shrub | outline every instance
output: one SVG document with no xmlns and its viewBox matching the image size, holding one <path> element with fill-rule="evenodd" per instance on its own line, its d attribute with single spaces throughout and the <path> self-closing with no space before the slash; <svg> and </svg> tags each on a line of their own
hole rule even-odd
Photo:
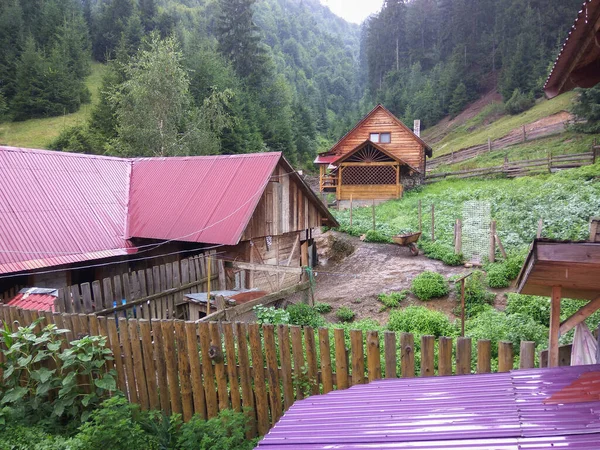
<svg viewBox="0 0 600 450">
<path fill-rule="evenodd" d="M 253 310 L 257 318 L 257 322 L 262 325 L 263 324 L 290 324 L 290 316 L 289 312 L 283 309 L 272 307 L 266 307 L 262 305 L 258 305 L 253 308 Z"/>
<path fill-rule="evenodd" d="M 61 436 L 52 435 L 46 432 L 40 427 L 29 427 L 21 425 L 12 425 L 4 429 L 0 434 L 0 449 L 15 450 L 72 450 L 73 442 Z"/>
<path fill-rule="evenodd" d="M 462 265 L 464 262 L 464 258 L 463 254 L 456 254 L 451 246 L 445 244 L 440 241 L 432 241 L 426 238 L 422 238 L 419 242 L 419 246 L 428 258 L 439 260 L 448 265 L 455 266 Z"/>
<path fill-rule="evenodd" d="M 511 281 L 517 278 L 524 260 L 524 255 L 520 253 L 514 253 L 508 255 L 506 260 L 494 263 L 488 263 L 484 265 L 484 269 L 487 273 L 488 285 L 493 288 L 504 288 L 509 286 Z"/>
<path fill-rule="evenodd" d="M 355 312 L 350 309 L 349 307 L 343 306 L 338 309 L 336 313 L 336 317 L 342 322 L 350 322 L 354 320 L 355 316 Z"/>
<path fill-rule="evenodd" d="M 511 115 L 515 115 L 520 113 L 532 107 L 534 103 L 533 95 L 528 95 L 522 92 L 518 88 L 513 91 L 511 98 L 505 103 L 505 111 Z"/>
<path fill-rule="evenodd" d="M 496 295 L 486 290 L 486 278 L 484 273 L 480 271 L 476 271 L 465 280 L 465 313 L 466 317 L 473 317 L 486 309 L 487 305 L 492 305 Z M 461 283 L 455 283 L 455 293 L 459 303 L 461 300 Z M 455 310 L 455 314 L 460 314 L 460 302 Z"/>
<path fill-rule="evenodd" d="M 390 237 L 376 230 L 368 230 L 366 233 L 365 240 L 366 242 L 385 243 L 390 243 L 391 241 Z"/>
<path fill-rule="evenodd" d="M 464 255 L 461 253 L 457 254 L 455 253 L 445 253 L 442 258 L 442 262 L 447 265 L 452 266 L 459 266 L 463 264 L 464 262 Z"/>
<path fill-rule="evenodd" d="M 314 307 L 315 310 L 321 314 L 325 314 L 330 312 L 332 311 L 332 307 L 330 304 L 319 302 L 317 302 Z"/>
<path fill-rule="evenodd" d="M 304 303 L 290 304 L 286 309 L 289 315 L 289 323 L 293 325 L 308 326 L 315 328 L 321 327 L 325 325 L 325 320 L 316 309 Z"/>
<path fill-rule="evenodd" d="M 456 328 L 444 313 L 429 309 L 423 306 L 410 306 L 404 309 L 392 312 L 390 315 L 387 327 L 390 331 L 414 333 L 418 335 L 453 336 L 456 332 Z"/>
<path fill-rule="evenodd" d="M 403 290 L 399 292 L 392 292 L 388 294 L 382 293 L 378 295 L 378 300 L 384 304 L 384 308 L 393 308 L 398 307 L 403 300 L 408 296 L 409 292 L 408 290 Z"/>
<path fill-rule="evenodd" d="M 504 288 L 509 286 L 510 282 L 508 278 L 504 267 L 501 265 L 492 264 L 487 271 L 487 279 L 488 285 L 492 288 Z"/>
<path fill-rule="evenodd" d="M 246 440 L 245 434 L 248 427 L 248 416 L 243 413 L 229 410 L 222 410 L 218 416 L 212 418 L 207 421 L 196 415 L 187 423 L 181 426 L 177 449 L 182 450 L 207 450 L 211 449 L 228 450 L 252 450 L 256 444 L 256 440 Z"/>
<path fill-rule="evenodd" d="M 429 271 L 425 271 L 414 278 L 411 285 L 412 292 L 421 300 L 428 300 L 434 298 L 442 297 L 448 294 L 449 290 L 448 283 L 444 276 L 438 273 Z"/>
</svg>

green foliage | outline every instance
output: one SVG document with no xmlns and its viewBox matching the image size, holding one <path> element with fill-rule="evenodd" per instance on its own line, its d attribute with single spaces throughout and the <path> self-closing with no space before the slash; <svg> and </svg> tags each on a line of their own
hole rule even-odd
<svg viewBox="0 0 600 450">
<path fill-rule="evenodd" d="M 369 230 L 366 232 L 365 241 L 367 242 L 386 243 L 390 243 L 391 241 L 390 237 L 385 235 L 379 231 L 375 230 Z"/>
<path fill-rule="evenodd" d="M 508 114 L 514 115 L 518 114 L 532 107 L 534 103 L 533 96 L 522 93 L 520 89 L 515 89 L 510 98 L 506 101 L 505 105 L 505 109 Z"/>
<path fill-rule="evenodd" d="M 346 306 L 342 306 L 336 311 L 336 315 L 337 319 L 341 322 L 351 322 L 353 321 L 355 317 L 355 313 L 353 310 Z"/>
<path fill-rule="evenodd" d="M 257 305 L 252 308 L 256 315 L 258 324 L 290 324 L 290 315 L 289 311 L 279 308 L 273 306 L 269 307 L 262 305 Z"/>
<path fill-rule="evenodd" d="M 44 319 L 38 319 L 28 326 L 19 328 L 15 333 L 6 326 L 0 330 L 0 341 L 6 348 L 1 350 L 5 358 L 3 380 L 0 390 L 0 405 L 24 407 L 32 416 L 43 417 L 50 414 L 56 417 L 79 417 L 84 421 L 103 398 L 116 390 L 115 371 L 105 372 L 105 362 L 112 359 L 112 352 L 106 346 L 106 336 L 90 336 L 71 342 L 71 347 L 61 351 L 61 337 L 68 330 L 60 330 L 53 324 L 43 327 L 38 332 L 36 329 Z M 86 390 L 77 384 L 77 376 L 89 382 Z"/>
<path fill-rule="evenodd" d="M 411 289 L 415 296 L 421 300 L 428 300 L 434 298 L 443 297 L 449 293 L 448 283 L 444 276 L 435 272 L 426 271 L 416 276 L 411 282 Z"/>
<path fill-rule="evenodd" d="M 332 311 L 332 307 L 330 304 L 319 302 L 317 302 L 314 307 L 315 310 L 321 314 L 326 314 Z"/>
<path fill-rule="evenodd" d="M 13 450 L 71 450 L 74 442 L 61 436 L 55 436 L 46 432 L 42 427 L 32 427 L 20 425 L 10 425 L 0 432 L 0 449 Z"/>
<path fill-rule="evenodd" d="M 216 417 L 206 420 L 196 415 L 189 422 L 182 425 L 177 444 L 177 449 L 182 450 L 209 450 L 213 449 L 234 450 L 251 450 L 256 444 L 256 440 L 246 440 L 245 434 L 249 424 L 249 419 L 246 414 L 229 410 L 224 410 Z"/>
<path fill-rule="evenodd" d="M 325 320 L 316 309 L 304 303 L 299 303 L 295 304 L 291 304 L 285 309 L 289 314 L 289 323 L 294 325 L 305 326 L 309 326 L 315 328 L 317 328 L 325 325 Z"/>
<path fill-rule="evenodd" d="M 486 271 L 488 284 L 491 288 L 504 288 L 509 286 L 511 281 L 517 278 L 523 264 L 525 256 L 523 252 L 512 252 L 505 260 L 494 263 L 486 263 L 484 266 L 484 270 Z"/>
<path fill-rule="evenodd" d="M 591 88 L 578 90 L 578 95 L 572 109 L 573 114 L 580 120 L 573 126 L 575 130 L 587 133 L 600 133 L 600 86 L 596 86 Z"/>
<path fill-rule="evenodd" d="M 378 299 L 383 305 L 384 309 L 393 308 L 400 306 L 400 304 L 409 294 L 411 292 L 405 289 L 399 292 L 382 293 L 378 295 Z"/>
<path fill-rule="evenodd" d="M 420 247 L 426 256 L 432 259 L 440 260 L 446 264 L 452 266 L 458 266 L 464 264 L 464 256 L 461 254 L 456 254 L 451 246 L 443 243 L 438 240 L 434 241 L 422 237 L 419 242 Z"/>
<path fill-rule="evenodd" d="M 496 295 L 486 290 L 486 286 L 487 282 L 485 274 L 480 271 L 476 271 L 465 280 L 465 314 L 467 318 L 473 317 L 487 309 L 487 305 L 492 305 Z M 455 293 L 457 301 L 459 304 L 455 309 L 455 314 L 460 315 L 461 287 L 461 282 L 455 284 Z"/>
<path fill-rule="evenodd" d="M 454 336 L 457 330 L 455 326 L 445 314 L 439 311 L 429 309 L 423 306 L 409 306 L 401 310 L 394 311 L 390 314 L 387 329 L 397 332 L 409 332 L 419 336 L 423 335 L 446 336 Z"/>
</svg>

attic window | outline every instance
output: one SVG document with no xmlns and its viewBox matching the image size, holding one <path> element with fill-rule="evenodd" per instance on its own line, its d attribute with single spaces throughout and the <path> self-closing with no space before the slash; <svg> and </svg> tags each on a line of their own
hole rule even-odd
<svg viewBox="0 0 600 450">
<path fill-rule="evenodd" d="M 371 133 L 369 139 L 371 142 L 376 143 L 380 143 L 384 144 L 392 142 L 391 141 L 391 133 L 387 132 L 383 133 Z"/>
</svg>

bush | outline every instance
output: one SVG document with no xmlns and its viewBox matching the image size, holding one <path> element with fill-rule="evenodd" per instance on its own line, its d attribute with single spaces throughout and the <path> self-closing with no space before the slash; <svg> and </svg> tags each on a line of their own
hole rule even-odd
<svg viewBox="0 0 600 450">
<path fill-rule="evenodd" d="M 505 288 L 509 286 L 510 282 L 507 276 L 507 274 L 502 265 L 491 265 L 487 271 L 487 279 L 488 285 L 492 288 Z"/>
<path fill-rule="evenodd" d="M 293 325 L 308 326 L 315 328 L 324 326 L 326 322 L 316 309 L 304 303 L 290 304 L 286 309 L 289 315 L 289 323 Z"/>
<path fill-rule="evenodd" d="M 473 317 L 485 310 L 487 306 L 493 304 L 496 295 L 486 290 L 486 278 L 484 273 L 480 271 L 474 271 L 472 275 L 465 279 L 465 313 L 466 317 Z M 455 283 L 455 293 L 459 304 L 455 310 L 455 314 L 460 314 L 461 288 L 461 283 Z"/>
<path fill-rule="evenodd" d="M 387 327 L 390 331 L 415 333 L 417 335 L 452 336 L 456 333 L 456 328 L 444 313 L 429 309 L 423 306 L 410 306 L 404 309 L 392 312 L 390 315 Z"/>
<path fill-rule="evenodd" d="M 534 104 L 534 99 L 532 95 L 528 95 L 524 93 L 519 89 L 515 89 L 512 95 L 509 100 L 505 104 L 505 111 L 511 115 L 515 115 L 527 110 L 531 108 Z"/>
<path fill-rule="evenodd" d="M 253 308 L 253 310 L 257 318 L 257 322 L 262 325 L 263 324 L 290 324 L 290 317 L 289 312 L 285 310 L 280 308 L 270 307 L 266 307 L 262 305 L 258 305 Z"/>
<path fill-rule="evenodd" d="M 429 271 L 426 271 L 416 276 L 412 281 L 411 290 L 420 300 L 428 300 L 434 298 L 442 297 L 448 294 L 449 290 L 448 283 L 444 276 L 438 273 Z"/>
<path fill-rule="evenodd" d="M 314 307 L 315 310 L 321 314 L 325 314 L 330 312 L 332 311 L 332 307 L 330 304 L 319 302 L 317 302 Z"/>
<path fill-rule="evenodd" d="M 218 416 L 210 419 L 207 421 L 196 415 L 187 423 L 181 426 L 177 449 L 182 450 L 208 450 L 212 449 L 227 450 L 252 450 L 256 444 L 256 440 L 246 440 L 245 434 L 248 427 L 248 417 L 244 413 L 225 410 L 220 412 Z"/>
<path fill-rule="evenodd" d="M 509 286 L 511 281 L 517 278 L 524 260 L 524 255 L 520 253 L 514 253 L 508 255 L 506 260 L 494 263 L 488 263 L 484 265 L 484 269 L 487 273 L 488 285 L 493 288 L 504 288 Z"/>
<path fill-rule="evenodd" d="M 382 293 L 378 295 L 378 300 L 383 303 L 385 308 L 393 308 L 398 307 L 403 300 L 407 297 L 410 291 L 406 290 L 403 290 L 399 292 L 392 292 L 388 294 Z"/>
<path fill-rule="evenodd" d="M 450 266 L 456 266 L 464 264 L 464 258 L 463 254 L 456 254 L 451 246 L 444 244 L 440 241 L 432 241 L 426 238 L 421 238 L 419 242 L 419 246 L 428 258 L 439 260 Z"/>
<path fill-rule="evenodd" d="M 370 230 L 366 232 L 365 240 L 366 242 L 385 243 L 390 243 L 391 241 L 390 237 L 376 230 Z"/>
<path fill-rule="evenodd" d="M 355 312 L 350 309 L 349 307 L 343 306 L 338 309 L 336 313 L 336 317 L 342 322 L 350 322 L 354 320 L 355 316 Z"/>
<path fill-rule="evenodd" d="M 72 450 L 73 442 L 61 436 L 57 436 L 47 433 L 40 427 L 29 427 L 21 425 L 15 425 L 6 427 L 0 434 L 0 449 L 5 450 Z"/>
</svg>

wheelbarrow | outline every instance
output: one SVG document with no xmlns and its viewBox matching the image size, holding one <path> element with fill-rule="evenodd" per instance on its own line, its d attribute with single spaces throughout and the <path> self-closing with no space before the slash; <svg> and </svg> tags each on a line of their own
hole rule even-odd
<svg viewBox="0 0 600 450">
<path fill-rule="evenodd" d="M 409 247 L 410 252 L 413 256 L 417 256 L 419 253 L 416 243 L 420 237 L 422 233 L 417 231 L 416 233 L 412 233 L 397 235 L 393 236 L 392 239 L 395 243 L 402 247 Z"/>
</svg>

